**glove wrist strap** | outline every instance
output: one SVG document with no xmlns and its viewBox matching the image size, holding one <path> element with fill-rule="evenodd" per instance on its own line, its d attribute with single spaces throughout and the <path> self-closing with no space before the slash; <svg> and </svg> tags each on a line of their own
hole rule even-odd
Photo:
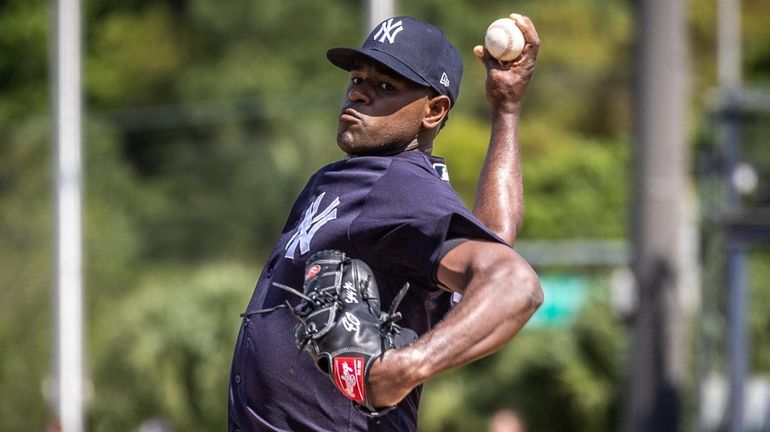
<svg viewBox="0 0 770 432">
<path fill-rule="evenodd" d="M 381 408 L 374 408 L 356 403 L 353 404 L 357 409 L 359 411 L 363 414 L 369 417 L 374 418 L 378 418 L 382 417 L 391 411 L 396 407 L 394 406 L 387 407 Z"/>
</svg>

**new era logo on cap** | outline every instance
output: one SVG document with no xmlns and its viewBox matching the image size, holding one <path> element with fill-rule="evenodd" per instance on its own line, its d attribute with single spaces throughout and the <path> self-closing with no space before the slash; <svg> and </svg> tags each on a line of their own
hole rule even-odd
<svg viewBox="0 0 770 432">
<path fill-rule="evenodd" d="M 446 87 L 449 87 L 450 83 L 449 79 L 446 73 L 442 73 L 441 80 L 440 78 L 440 83 Z"/>
<path fill-rule="evenodd" d="M 334 48 L 327 51 L 327 58 L 334 64 L 346 70 L 351 70 L 356 64 L 357 59 L 363 56 L 382 64 L 409 80 L 424 86 L 431 87 L 440 94 L 449 96 L 453 105 L 458 97 L 463 68 L 462 60 L 457 50 L 448 40 L 442 30 L 426 22 L 410 17 L 403 16 L 389 18 L 375 26 L 360 49 L 348 48 Z"/>
</svg>

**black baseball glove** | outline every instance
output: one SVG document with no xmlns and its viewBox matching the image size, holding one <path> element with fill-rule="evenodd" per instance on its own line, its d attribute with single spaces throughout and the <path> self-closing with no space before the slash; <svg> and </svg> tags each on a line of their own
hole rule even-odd
<svg viewBox="0 0 770 432">
<path fill-rule="evenodd" d="M 394 300 L 388 312 L 382 311 L 377 283 L 369 266 L 361 260 L 348 258 L 340 251 L 328 250 L 315 253 L 306 264 L 303 301 L 292 309 L 298 322 L 294 332 L 298 346 L 308 352 L 322 372 L 328 375 L 344 396 L 352 400 L 363 413 L 373 417 L 379 417 L 394 407 L 376 408 L 371 405 L 367 396 L 367 381 L 372 363 L 390 349 L 397 349 L 409 345 L 418 338 L 415 332 L 396 324 L 402 315 L 395 311 L 408 288 L 408 284 L 403 287 Z"/>
</svg>

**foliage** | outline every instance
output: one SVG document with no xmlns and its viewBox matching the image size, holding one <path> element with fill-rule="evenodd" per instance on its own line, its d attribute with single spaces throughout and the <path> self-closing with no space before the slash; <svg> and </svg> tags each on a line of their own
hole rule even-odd
<svg viewBox="0 0 770 432">
<path fill-rule="evenodd" d="M 18 144 L 10 148 L 0 148 L 0 254 L 0 365 L 0 390 L 6 403 L 0 404 L 0 430 L 24 430 L 28 428 L 42 429 L 47 410 L 43 398 L 42 388 L 49 380 L 52 352 L 50 345 L 52 334 L 51 280 L 50 271 L 52 265 L 50 256 L 46 253 L 51 233 L 51 216 L 49 160 L 43 145 L 47 128 L 29 124 L 20 124 L 16 131 L 5 136 Z M 15 395 L 9 400 L 5 395 Z"/>
<path fill-rule="evenodd" d="M 92 400 L 90 412 L 94 431 L 135 430 L 143 420 L 164 418 L 180 430 L 219 430 L 226 421 L 226 392 L 230 358 L 234 345 L 239 314 L 246 303 L 256 276 L 254 269 L 241 264 L 213 262 L 192 271 L 184 267 L 157 268 L 149 269 L 131 292 L 112 305 L 113 314 L 101 317 L 93 324 L 100 330 L 93 340 L 102 347 L 94 356 L 93 388 L 99 397 Z"/>
<path fill-rule="evenodd" d="M 766 375 L 770 373 L 770 353 L 767 349 L 763 349 L 767 336 L 770 332 L 770 318 L 766 312 L 770 306 L 770 297 L 766 281 L 770 279 L 770 250 L 757 250 L 750 254 L 748 293 L 750 300 L 749 304 L 748 337 L 751 342 L 749 361 L 749 370 L 758 375 Z"/>
<path fill-rule="evenodd" d="M 452 431 L 485 430 L 490 419 L 497 410 L 512 409 L 521 414 L 530 431 L 583 431 L 616 430 L 619 419 L 619 399 L 624 346 L 622 327 L 609 308 L 606 285 L 597 284 L 594 290 L 594 299 L 586 304 L 575 324 L 569 327 L 545 328 L 524 331 L 501 351 L 479 362 L 449 373 L 427 384 L 423 403 L 420 431 Z"/>
<path fill-rule="evenodd" d="M 523 167 L 526 198 L 526 219 L 522 237 L 543 239 L 554 238 L 624 238 L 626 227 L 627 192 L 630 186 L 628 175 L 629 156 L 627 147 L 620 141 L 582 138 L 578 135 L 565 134 L 561 136 L 553 124 L 544 119 L 536 118 L 525 123 L 521 132 Z M 478 174 L 483 162 L 489 133 L 484 122 L 462 116 L 455 116 L 448 123 L 435 149 L 436 153 L 444 155 L 450 168 L 451 183 L 468 205 L 472 205 Z M 604 208 L 605 212 L 597 212 L 596 208 Z"/>
<path fill-rule="evenodd" d="M 85 197 L 85 268 L 90 430 L 135 430 L 146 418 L 164 417 L 178 430 L 221 430 L 224 419 L 226 380 L 238 318 L 257 276 L 258 264 L 281 227 L 296 194 L 315 169 L 342 156 L 334 145 L 335 119 L 347 75 L 327 62 L 323 52 L 330 46 L 357 46 L 363 33 L 363 3 L 354 0 L 225 2 L 210 0 L 95 0 L 84 3 Z M 624 238 L 627 224 L 633 2 L 622 0 L 523 0 L 514 7 L 534 19 L 543 42 L 535 76 L 528 93 L 520 127 L 527 198 L 524 238 Z M 0 395 L 14 395 L 0 404 L 0 430 L 42 430 L 50 413 L 48 401 L 53 332 L 52 256 L 53 198 L 51 173 L 49 53 L 53 4 L 40 0 L 10 0 L 0 3 L 0 319 Z M 492 411 L 508 406 L 522 411 L 534 430 L 616 430 L 624 332 L 600 296 L 574 326 L 560 330 L 528 330 L 497 355 L 449 374 L 427 386 L 422 424 L 425 430 L 483 430 Z M 429 0 L 399 3 L 399 10 L 440 24 L 462 52 L 466 65 L 459 103 L 436 143 L 436 152 L 447 158 L 454 187 L 470 205 L 489 134 L 483 68 L 471 53 L 490 19 L 510 13 L 510 1 Z M 709 2 L 691 3 L 695 114 L 703 108 L 715 81 L 715 6 Z M 765 83 L 769 81 L 770 42 L 762 0 L 743 0 L 746 75 L 750 82 Z M 767 338 L 767 253 L 756 253 L 752 259 L 752 337 Z M 764 350 L 755 350 L 751 356 L 755 369 L 767 372 L 770 363 Z"/>
</svg>

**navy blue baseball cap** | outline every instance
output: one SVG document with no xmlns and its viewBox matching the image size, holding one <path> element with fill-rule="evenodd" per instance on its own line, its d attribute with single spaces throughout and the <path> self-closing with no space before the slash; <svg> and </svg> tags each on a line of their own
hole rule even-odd
<svg viewBox="0 0 770 432">
<path fill-rule="evenodd" d="M 363 56 L 384 65 L 412 82 L 435 89 L 439 94 L 450 96 L 453 106 L 458 96 L 463 69 L 462 59 L 458 51 L 448 40 L 442 30 L 421 20 L 405 16 L 399 16 L 387 19 L 376 26 L 366 39 L 360 49 L 350 48 L 333 48 L 327 51 L 327 57 L 334 65 L 349 71 L 356 65 L 356 61 Z"/>
</svg>

